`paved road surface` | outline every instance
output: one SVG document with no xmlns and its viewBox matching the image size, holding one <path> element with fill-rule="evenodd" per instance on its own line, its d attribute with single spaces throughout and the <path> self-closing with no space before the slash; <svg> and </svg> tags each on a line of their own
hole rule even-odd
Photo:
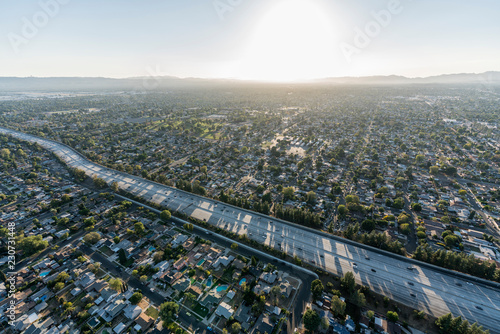
<svg viewBox="0 0 500 334">
<path fill-rule="evenodd" d="M 336 274 L 341 275 L 348 271 L 353 271 L 358 282 L 368 286 L 373 290 L 397 301 L 436 316 L 440 316 L 450 312 L 455 316 L 461 316 L 472 322 L 477 322 L 494 333 L 500 333 L 500 285 L 482 284 L 481 280 L 441 270 L 425 264 L 409 264 L 407 259 L 364 247 L 312 230 L 263 215 L 231 206 L 127 174 L 109 169 L 89 161 L 71 148 L 59 143 L 7 129 L 0 128 L 0 133 L 8 133 L 20 139 L 38 143 L 43 147 L 53 152 L 70 166 L 82 169 L 90 176 L 102 177 L 108 184 L 114 181 L 118 182 L 120 188 L 144 199 L 185 214 L 239 234 L 246 234 L 251 238 L 272 247 L 283 250 L 292 256 L 296 255 L 303 259 Z M 408 270 L 407 266 L 412 266 L 414 270 Z"/>
</svg>

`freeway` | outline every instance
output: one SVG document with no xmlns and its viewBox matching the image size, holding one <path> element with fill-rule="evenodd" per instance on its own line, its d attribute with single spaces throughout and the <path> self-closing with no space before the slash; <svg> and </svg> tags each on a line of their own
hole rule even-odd
<svg viewBox="0 0 500 334">
<path fill-rule="evenodd" d="M 425 264 L 359 244 L 268 216 L 235 207 L 101 166 L 90 161 L 74 150 L 63 144 L 8 129 L 0 128 L 0 133 L 4 133 L 23 140 L 34 142 L 51 151 L 70 167 L 82 169 L 90 176 L 97 176 L 109 183 L 117 182 L 120 188 L 134 195 L 184 214 L 238 234 L 244 234 L 259 242 L 286 252 L 292 256 L 297 256 L 310 263 L 335 274 L 341 275 L 348 271 L 354 272 L 357 282 L 370 287 L 375 292 L 380 293 L 409 306 L 435 316 L 439 316 L 450 312 L 455 316 L 461 316 L 471 322 L 477 322 L 494 333 L 500 333 L 500 285 Z"/>
</svg>

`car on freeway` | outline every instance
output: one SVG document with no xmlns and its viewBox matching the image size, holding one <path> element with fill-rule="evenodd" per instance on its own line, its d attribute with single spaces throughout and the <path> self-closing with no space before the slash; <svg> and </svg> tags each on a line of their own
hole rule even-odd
<svg viewBox="0 0 500 334">
<path fill-rule="evenodd" d="M 478 305 L 474 306 L 477 308 L 475 309 L 482 310 L 484 309 L 480 306 L 476 306 Z"/>
<path fill-rule="evenodd" d="M 414 286 L 414 283 L 413 282 L 409 282 L 407 283 L 411 286 Z"/>
<path fill-rule="evenodd" d="M 417 296 L 413 293 L 410 293 L 410 296 L 415 297 Z"/>
<path fill-rule="evenodd" d="M 371 270 L 372 272 L 376 272 L 376 270 L 372 268 Z"/>
</svg>

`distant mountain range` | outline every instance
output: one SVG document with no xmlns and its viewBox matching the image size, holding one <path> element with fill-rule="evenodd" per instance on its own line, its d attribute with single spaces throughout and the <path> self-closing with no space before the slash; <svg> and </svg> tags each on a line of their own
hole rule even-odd
<svg viewBox="0 0 500 334">
<path fill-rule="evenodd" d="M 410 78 L 402 76 L 390 75 L 392 76 L 380 76 L 358 77 L 349 77 L 329 78 L 317 80 L 320 82 L 351 84 L 486 84 L 500 84 L 500 72 L 491 71 L 478 74 L 472 73 L 450 74 L 426 77 L 418 78 Z"/>
<path fill-rule="evenodd" d="M 175 77 L 163 76 L 161 77 L 138 77 L 119 79 L 96 77 L 50 77 L 46 78 L 32 77 L 0 77 L 0 91 L 9 92 L 38 91 L 62 91 L 135 90 L 141 91 L 146 90 L 177 88 L 188 88 L 242 84 L 259 84 L 258 82 L 230 79 L 209 79 L 187 78 L 183 79 Z M 301 83 L 303 84 L 327 84 L 362 85 L 390 85 L 413 84 L 463 84 L 486 85 L 500 85 L 500 72 L 491 71 L 479 74 L 452 74 L 418 78 L 411 78 L 393 75 L 389 76 L 345 77 L 318 79 Z M 273 83 L 264 83 L 268 85 Z"/>
</svg>

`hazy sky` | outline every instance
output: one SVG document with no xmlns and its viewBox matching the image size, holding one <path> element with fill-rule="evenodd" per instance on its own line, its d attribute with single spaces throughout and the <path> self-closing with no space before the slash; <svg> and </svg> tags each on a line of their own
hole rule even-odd
<svg viewBox="0 0 500 334">
<path fill-rule="evenodd" d="M 99 1 L 95 0 L 0 0 L 0 76 L 91 76 L 122 77 L 156 75 L 170 75 L 184 77 L 223 77 L 277 80 L 305 79 L 330 76 L 403 75 L 413 77 L 447 73 L 480 72 L 500 69 L 500 0 L 387 0 L 114 0 Z"/>
</svg>

